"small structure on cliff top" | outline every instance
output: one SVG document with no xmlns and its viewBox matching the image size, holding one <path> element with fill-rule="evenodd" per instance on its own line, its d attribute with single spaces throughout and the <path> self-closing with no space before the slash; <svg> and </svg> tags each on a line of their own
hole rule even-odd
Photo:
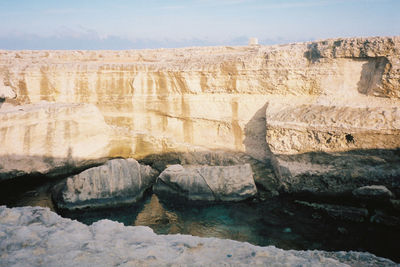
<svg viewBox="0 0 400 267">
<path fill-rule="evenodd" d="M 253 37 L 249 38 L 248 46 L 249 45 L 250 46 L 255 45 L 259 45 L 258 42 L 258 38 L 254 37 Z"/>
</svg>

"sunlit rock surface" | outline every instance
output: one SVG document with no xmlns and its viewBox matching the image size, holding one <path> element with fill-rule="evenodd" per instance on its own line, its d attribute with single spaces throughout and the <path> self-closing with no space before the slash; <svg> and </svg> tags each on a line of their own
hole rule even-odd
<svg viewBox="0 0 400 267">
<path fill-rule="evenodd" d="M 7 179 L 26 174 L 40 173 L 45 174 L 71 172 L 73 169 L 101 162 L 108 156 L 108 150 L 111 128 L 106 124 L 102 115 L 94 105 L 75 103 L 51 103 L 43 101 L 38 103 L 21 106 L 14 106 L 6 105 L 0 109 L 0 180 Z"/>
<path fill-rule="evenodd" d="M 9 209 L 1 205 L 0 210 L 0 266 L 136 266 L 140 265 L 153 266 L 178 265 L 188 266 L 219 266 L 223 265 L 246 266 L 390 266 L 397 266 L 394 262 L 365 252 L 340 252 L 310 251 L 287 251 L 270 246 L 266 247 L 260 247 L 245 243 L 215 238 L 203 238 L 184 235 L 156 235 L 150 228 L 142 226 L 126 227 L 119 223 L 106 220 L 101 220 L 89 226 L 63 218 L 47 209 L 36 207 L 26 207 Z"/>
<path fill-rule="evenodd" d="M 145 191 L 152 186 L 156 179 L 158 172 L 148 166 L 139 164 L 135 159 L 114 159 L 101 166 L 88 169 L 74 176 L 68 178 L 61 184 L 58 192 L 54 192 L 55 196 L 54 199 L 59 209 L 66 209 L 101 208 L 134 203 L 141 199 Z"/>
<path fill-rule="evenodd" d="M 254 196 L 257 192 L 253 177 L 251 166 L 249 164 L 228 166 L 193 166 L 189 165 L 183 166 L 178 164 L 170 166 L 161 173 L 154 186 L 155 193 L 165 197 L 182 197 L 191 200 L 222 201 L 240 201 Z"/>
<path fill-rule="evenodd" d="M 152 144 L 139 138 L 125 144 L 127 148 L 123 151 L 116 148 L 121 144 L 116 141 L 114 153 L 119 154 L 141 155 L 183 149 L 185 145 L 246 151 L 261 159 L 268 155 L 260 144 L 265 133 L 258 135 L 265 125 L 257 116 L 266 117 L 256 113 L 270 103 L 277 103 L 282 106 L 292 103 L 299 106 L 303 103 L 330 106 L 361 107 L 386 107 L 397 106 L 400 97 L 399 80 L 400 73 L 399 46 L 399 37 L 387 38 L 371 38 L 338 39 L 315 42 L 272 46 L 221 47 L 203 47 L 172 49 L 114 51 L 2 51 L 0 55 L 3 83 L 11 87 L 17 95 L 16 102 L 20 104 L 33 103 L 43 100 L 58 102 L 83 102 L 96 104 L 110 125 L 121 127 L 137 136 L 142 133 L 148 133 L 160 142 Z"/>
<path fill-rule="evenodd" d="M 7 99 L 11 99 L 16 97 L 16 95 L 10 86 L 5 86 L 0 85 L 0 101 Z"/>
<path fill-rule="evenodd" d="M 157 154 L 212 151 L 216 150 L 248 154 L 267 169 L 273 168 L 275 174 L 266 172 L 257 176 L 258 183 L 271 192 L 283 191 L 294 192 L 308 191 L 325 193 L 322 180 L 338 184 L 337 192 L 351 191 L 360 186 L 372 184 L 383 184 L 395 193 L 398 184 L 399 162 L 396 150 L 400 147 L 399 131 L 400 81 L 400 37 L 375 37 L 365 38 L 331 39 L 314 42 L 269 46 L 219 47 L 199 47 L 171 49 L 111 51 L 0 51 L 0 71 L 4 86 L 16 94 L 16 98 L 5 102 L 21 105 L 42 101 L 78 103 L 90 103 L 97 106 L 112 132 L 107 156 L 141 158 Z M 365 179 L 351 168 L 361 169 L 365 162 L 380 162 L 376 168 L 377 180 Z M 374 164 L 367 164 L 366 170 L 374 169 Z M 345 180 L 344 187 L 340 189 L 341 177 Z M 17 146 L 21 146 L 23 139 L 17 139 Z M 334 164 L 320 164 L 332 159 Z M 393 183 L 384 180 L 396 179 Z M 358 155 L 353 157 L 347 153 Z M 350 160 L 351 164 L 343 164 Z"/>
</svg>

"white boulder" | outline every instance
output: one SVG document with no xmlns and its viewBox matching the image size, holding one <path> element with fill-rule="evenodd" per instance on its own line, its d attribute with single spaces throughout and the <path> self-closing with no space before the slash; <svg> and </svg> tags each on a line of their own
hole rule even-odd
<svg viewBox="0 0 400 267">
<path fill-rule="evenodd" d="M 187 165 L 183 167 L 182 165 L 173 165 L 164 170 L 157 179 L 154 189 L 155 193 L 161 195 L 165 195 L 181 197 L 191 200 L 222 201 L 240 201 L 254 196 L 257 192 L 253 177 L 253 173 L 250 164 L 242 164 L 244 165 L 222 166 L 199 166 Z"/>
<path fill-rule="evenodd" d="M 158 172 L 146 165 L 141 165 L 135 159 L 114 159 L 101 166 L 88 169 L 74 176 L 68 178 L 64 183 L 59 191 L 56 190 L 54 199 L 59 209 L 70 209 L 68 210 L 87 208 L 97 208 L 113 206 L 117 206 L 122 204 L 133 203 L 142 198 L 144 191 L 151 187 L 155 181 Z"/>
</svg>

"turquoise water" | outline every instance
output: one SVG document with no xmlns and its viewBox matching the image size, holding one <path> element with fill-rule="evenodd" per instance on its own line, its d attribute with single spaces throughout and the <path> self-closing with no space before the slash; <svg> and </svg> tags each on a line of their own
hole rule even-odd
<svg viewBox="0 0 400 267">
<path fill-rule="evenodd" d="M 189 203 L 185 201 L 159 200 L 155 194 L 148 194 L 140 204 L 119 208 L 100 210 L 85 210 L 73 213 L 60 213 L 64 217 L 75 219 L 89 225 L 101 219 L 108 219 L 120 222 L 126 225 L 145 225 L 151 227 L 157 234 L 186 234 L 205 237 L 216 237 L 247 242 L 262 246 L 272 245 L 285 249 L 308 250 L 317 249 L 321 250 L 350 251 L 366 251 L 400 262 L 398 243 L 400 239 L 400 229 L 369 223 L 358 223 L 339 220 L 335 220 L 330 217 L 307 208 L 296 204 L 293 199 L 282 197 L 264 201 L 254 201 L 235 203 Z M 53 209 L 50 193 L 52 187 L 55 182 L 45 183 L 39 180 L 29 180 L 19 183 L 2 183 L 0 187 L 0 205 L 4 204 L 9 207 L 24 206 L 43 206 Z M 30 185 L 30 181 L 36 182 Z"/>
<path fill-rule="evenodd" d="M 397 243 L 400 237 L 400 233 L 398 229 L 365 223 L 359 223 L 336 220 L 311 211 L 306 208 L 298 206 L 290 199 L 281 198 L 268 201 L 256 202 L 226 203 L 211 203 L 203 204 L 195 203 L 162 201 L 154 194 L 148 196 L 142 204 L 132 206 L 119 209 L 113 209 L 97 211 L 83 211 L 76 213 L 61 214 L 64 216 L 75 219 L 89 225 L 100 219 L 108 219 L 120 222 L 126 225 L 145 225 L 151 227 L 157 234 L 174 234 L 178 233 L 204 237 L 217 237 L 247 242 L 262 246 L 273 245 L 280 248 L 302 250 L 314 249 L 327 250 L 342 250 L 367 251 L 400 262 Z"/>
</svg>

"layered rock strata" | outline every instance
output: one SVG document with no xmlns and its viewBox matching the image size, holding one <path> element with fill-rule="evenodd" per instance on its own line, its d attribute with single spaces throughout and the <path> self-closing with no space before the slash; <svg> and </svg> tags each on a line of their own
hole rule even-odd
<svg viewBox="0 0 400 267">
<path fill-rule="evenodd" d="M 349 192 L 363 185 L 382 184 L 395 193 L 398 187 L 400 161 L 397 150 L 400 146 L 399 136 L 400 78 L 400 37 L 366 38 L 334 39 L 313 42 L 271 46 L 215 47 L 126 51 L 0 51 L 0 71 L 4 86 L 17 95 L 11 102 L 19 105 L 43 101 L 81 103 L 90 103 L 97 106 L 112 130 L 111 139 L 107 156 L 142 158 L 156 154 L 199 152 L 216 150 L 250 155 L 267 169 L 273 166 L 274 172 L 255 172 L 256 181 L 269 191 L 301 192 L 306 191 L 326 193 L 331 186 L 336 193 Z M 4 154 L 13 154 L 3 141 L 0 145 Z"/>
<path fill-rule="evenodd" d="M 162 197 L 182 197 L 190 200 L 221 201 L 240 201 L 254 196 L 257 192 L 251 168 L 249 164 L 244 165 L 224 166 L 209 166 L 173 165 L 164 170 L 157 179 L 156 183 L 153 188 L 154 192 Z"/>
<path fill-rule="evenodd" d="M 84 104 L 39 102 L 39 103 L 20 106 L 14 106 L 6 105 L 0 109 L 0 181 L 17 176 L 40 173 L 54 175 L 67 172 L 77 168 L 104 162 L 108 155 L 111 128 L 106 124 L 102 115 L 94 105 Z"/>
<path fill-rule="evenodd" d="M 139 164 L 135 159 L 114 159 L 101 166 L 88 169 L 75 176 L 70 177 L 59 185 L 59 189 L 54 191 L 54 199 L 58 208 L 71 210 L 75 209 L 92 208 L 101 208 L 134 203 L 141 199 L 145 191 L 153 185 L 158 174 L 158 172 L 148 166 Z"/>
<path fill-rule="evenodd" d="M 216 266 L 224 265 L 241 266 L 269 266 L 273 265 L 302 266 L 397 266 L 394 262 L 365 252 L 340 252 L 310 251 L 287 251 L 270 246 L 266 247 L 260 247 L 235 241 L 213 238 L 203 238 L 184 235 L 156 235 L 150 228 L 142 226 L 126 227 L 119 223 L 106 220 L 101 220 L 89 226 L 61 217 L 47 209 L 35 207 L 28 207 L 9 209 L 1 205 L 0 210 L 0 265 L 5 266 L 110 266 L 163 266 L 167 265 Z"/>
<path fill-rule="evenodd" d="M 340 193 L 352 191 L 358 186 L 378 183 L 398 190 L 400 183 L 400 158 L 398 153 L 400 132 L 400 106 L 387 106 L 375 107 L 371 105 L 364 107 L 336 106 L 302 104 L 293 106 L 283 106 L 273 105 L 267 112 L 267 126 L 266 137 L 269 142 L 269 147 L 273 154 L 275 171 L 285 190 L 291 192 L 307 191 L 315 193 L 335 192 Z M 354 98 L 355 105 L 363 103 L 358 99 Z"/>
</svg>

